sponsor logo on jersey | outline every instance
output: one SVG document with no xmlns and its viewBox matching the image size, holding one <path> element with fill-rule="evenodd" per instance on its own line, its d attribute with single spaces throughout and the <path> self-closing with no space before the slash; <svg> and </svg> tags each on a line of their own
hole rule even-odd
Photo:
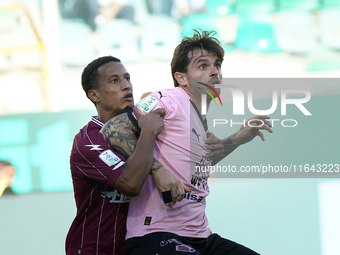
<svg viewBox="0 0 340 255">
<path fill-rule="evenodd" d="M 116 164 L 122 160 L 117 156 L 110 150 L 105 150 L 107 151 L 102 152 L 99 156 L 100 159 L 109 166 L 112 166 Z"/>
<path fill-rule="evenodd" d="M 208 183 L 207 179 L 203 178 L 198 177 L 200 176 L 195 175 L 191 175 L 191 184 L 196 188 L 203 191 L 208 191 Z"/>
<path fill-rule="evenodd" d="M 148 96 L 139 103 L 138 102 L 137 107 L 143 111 L 143 112 L 148 113 L 159 103 L 158 99 L 152 96 Z"/>
<path fill-rule="evenodd" d="M 188 194 L 188 192 L 185 193 L 184 198 L 185 199 L 192 200 L 190 201 L 195 201 L 204 205 L 206 205 L 206 198 L 201 196 L 196 195 L 191 193 L 191 190 Z"/>
<path fill-rule="evenodd" d="M 99 151 L 97 150 L 102 150 L 104 149 L 100 148 L 100 145 L 85 145 L 85 146 L 89 147 L 93 147 L 89 150 L 96 150 Z"/>
<path fill-rule="evenodd" d="M 122 194 L 118 191 L 116 190 L 112 190 L 114 191 L 102 191 L 102 197 L 106 197 L 109 198 L 111 203 L 125 203 L 130 202 L 130 197 L 127 196 Z"/>
<path fill-rule="evenodd" d="M 195 170 L 195 175 L 206 180 L 207 180 L 210 175 L 210 173 L 211 161 L 206 158 L 206 156 L 202 156 L 200 162 L 198 163 L 196 163 Z"/>
</svg>

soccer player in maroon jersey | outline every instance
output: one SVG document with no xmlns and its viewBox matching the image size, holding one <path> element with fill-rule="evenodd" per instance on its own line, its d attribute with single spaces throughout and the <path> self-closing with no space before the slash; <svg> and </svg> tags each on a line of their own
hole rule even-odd
<svg viewBox="0 0 340 255">
<path fill-rule="evenodd" d="M 153 150 L 156 137 L 163 128 L 162 116 L 165 110 L 143 115 L 138 111 L 134 111 L 138 121 L 139 128 L 141 129 L 136 148 L 126 161 L 122 155 L 115 152 L 105 138 L 99 131 L 108 120 L 118 115 L 127 107 L 134 107 L 134 102 L 132 92 L 132 87 L 129 74 L 120 60 L 111 56 L 99 58 L 91 62 L 84 70 L 82 76 L 82 86 L 88 98 L 94 103 L 98 113 L 96 117 L 92 117 L 91 121 L 75 136 L 70 160 L 77 214 L 71 226 L 66 239 L 66 251 L 67 255 L 94 254 L 102 255 L 111 254 L 120 255 L 125 253 L 125 246 L 126 220 L 128 208 L 129 196 L 137 196 L 150 172 L 153 159 Z M 170 186 L 182 185 L 177 179 L 165 174 L 164 176 L 153 175 L 162 190 L 168 190 Z M 117 134 L 117 137 L 126 143 L 136 142 L 136 137 Z M 123 118 L 121 123 L 126 122 Z"/>
</svg>

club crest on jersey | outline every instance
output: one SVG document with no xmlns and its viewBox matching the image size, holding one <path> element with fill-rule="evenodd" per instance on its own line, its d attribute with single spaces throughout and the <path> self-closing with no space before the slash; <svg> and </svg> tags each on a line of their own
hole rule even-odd
<svg viewBox="0 0 340 255">
<path fill-rule="evenodd" d="M 116 164 L 122 160 L 117 156 L 110 150 L 105 150 L 107 151 L 102 152 L 99 156 L 100 159 L 109 166 L 112 166 Z"/>
<path fill-rule="evenodd" d="M 152 96 L 147 96 L 146 98 L 141 101 L 141 102 L 137 104 L 137 107 L 146 113 L 149 113 L 158 103 L 159 102 L 158 99 Z"/>
</svg>

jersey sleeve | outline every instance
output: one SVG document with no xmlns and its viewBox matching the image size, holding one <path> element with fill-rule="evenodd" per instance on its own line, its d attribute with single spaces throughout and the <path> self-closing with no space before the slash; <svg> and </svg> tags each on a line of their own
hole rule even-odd
<svg viewBox="0 0 340 255">
<path fill-rule="evenodd" d="M 168 121 L 172 119 L 176 114 L 177 106 L 178 103 L 176 98 L 170 93 L 169 93 L 165 90 L 160 91 L 154 92 L 147 96 L 143 99 L 139 101 L 136 105 L 142 114 L 146 114 L 159 108 L 163 108 L 165 111 L 164 121 Z"/>
<path fill-rule="evenodd" d="M 71 169 L 73 175 L 82 178 L 88 178 L 108 185 L 112 187 L 119 176 L 121 172 L 121 166 L 125 165 L 125 160 L 123 156 L 113 151 L 111 147 L 107 141 L 102 134 L 98 132 L 96 133 L 93 132 L 88 134 L 79 134 L 75 137 L 71 157 Z"/>
</svg>

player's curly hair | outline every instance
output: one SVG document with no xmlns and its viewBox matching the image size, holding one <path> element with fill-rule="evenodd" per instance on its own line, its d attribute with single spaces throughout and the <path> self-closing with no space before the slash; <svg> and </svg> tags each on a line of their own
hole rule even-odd
<svg viewBox="0 0 340 255">
<path fill-rule="evenodd" d="M 88 92 L 89 90 L 98 88 L 98 81 L 99 79 L 98 68 L 103 65 L 109 62 L 122 62 L 118 58 L 111 56 L 104 56 L 98 58 L 94 60 L 85 67 L 82 73 L 81 79 L 81 83 L 84 91 L 85 91 L 87 97 L 92 101 L 88 96 Z"/>
<path fill-rule="evenodd" d="M 216 54 L 217 58 L 220 62 L 223 62 L 224 54 L 224 50 L 221 45 L 217 38 L 213 37 L 216 33 L 215 31 L 206 31 L 198 30 L 194 29 L 194 33 L 192 37 L 185 36 L 182 40 L 180 44 L 175 49 L 171 63 L 171 71 L 174 82 L 175 87 L 178 87 L 179 85 L 177 81 L 173 75 L 177 72 L 187 73 L 187 68 L 193 56 L 189 57 L 188 53 L 196 49 L 206 50 L 209 52 Z"/>
</svg>

